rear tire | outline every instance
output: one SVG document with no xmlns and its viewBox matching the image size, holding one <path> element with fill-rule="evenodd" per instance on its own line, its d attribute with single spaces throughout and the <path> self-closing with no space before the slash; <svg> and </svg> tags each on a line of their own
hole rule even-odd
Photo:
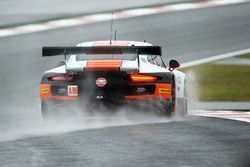
<svg viewBox="0 0 250 167">
<path fill-rule="evenodd" d="M 161 113 L 166 116 L 169 117 L 171 117 L 173 115 L 174 111 L 174 106 L 173 102 L 165 101 L 166 102 L 161 102 L 161 104 L 159 108 L 160 108 L 160 113 Z"/>
<path fill-rule="evenodd" d="M 169 105 L 165 107 L 164 115 L 168 117 L 172 117 L 173 115 L 173 110 L 172 105 Z"/>
<path fill-rule="evenodd" d="M 42 101 L 41 104 L 41 114 L 44 120 L 54 119 L 59 117 L 60 115 L 60 109 L 58 108 L 53 107 L 55 106 L 55 103 L 52 101 L 46 100 L 48 101 Z"/>
<path fill-rule="evenodd" d="M 46 120 L 51 119 L 56 120 L 60 120 L 69 119 L 73 117 L 77 117 L 81 115 L 82 115 L 82 113 L 79 107 L 77 102 L 75 103 L 72 101 L 53 100 L 43 100 L 45 101 L 41 101 L 41 114 L 45 121 Z"/>
<path fill-rule="evenodd" d="M 41 101 L 41 114 L 43 118 L 43 119 L 47 120 L 50 116 L 49 115 L 50 112 L 48 111 L 48 107 L 46 102 L 45 101 Z"/>
</svg>

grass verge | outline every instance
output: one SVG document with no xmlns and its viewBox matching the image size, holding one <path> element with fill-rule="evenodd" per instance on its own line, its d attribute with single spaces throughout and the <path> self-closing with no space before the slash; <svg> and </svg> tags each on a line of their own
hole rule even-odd
<svg viewBox="0 0 250 167">
<path fill-rule="evenodd" d="M 199 65 L 191 67 L 180 69 L 187 74 L 188 78 L 188 85 L 195 85 L 195 88 L 192 89 L 196 91 L 197 98 L 202 101 L 250 101 L 250 66 L 244 65 L 229 65 L 207 64 L 202 64 L 204 65 Z"/>
<path fill-rule="evenodd" d="M 250 58 L 250 53 L 245 53 L 247 54 L 243 54 L 236 57 L 238 58 Z"/>
</svg>

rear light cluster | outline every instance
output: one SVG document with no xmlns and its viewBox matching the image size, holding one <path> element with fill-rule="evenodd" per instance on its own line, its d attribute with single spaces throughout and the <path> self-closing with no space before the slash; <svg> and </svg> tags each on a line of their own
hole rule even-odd
<svg viewBox="0 0 250 167">
<path fill-rule="evenodd" d="M 58 75 L 50 77 L 50 80 L 53 81 L 72 81 L 74 77 L 72 76 L 74 75 Z"/>
<path fill-rule="evenodd" d="M 155 82 L 157 79 L 157 77 L 155 76 L 146 75 L 142 74 L 130 74 L 130 78 L 132 82 Z"/>
</svg>

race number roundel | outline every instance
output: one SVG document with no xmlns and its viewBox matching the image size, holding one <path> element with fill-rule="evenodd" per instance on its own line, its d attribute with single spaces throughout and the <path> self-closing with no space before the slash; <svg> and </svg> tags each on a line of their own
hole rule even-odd
<svg viewBox="0 0 250 167">
<path fill-rule="evenodd" d="M 99 87 L 103 87 L 107 84 L 107 80 L 105 78 L 101 77 L 99 78 L 97 78 L 96 83 L 97 86 Z"/>
</svg>

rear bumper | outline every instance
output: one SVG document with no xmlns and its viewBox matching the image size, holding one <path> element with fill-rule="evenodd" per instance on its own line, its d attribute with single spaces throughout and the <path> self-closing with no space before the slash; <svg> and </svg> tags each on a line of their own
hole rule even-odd
<svg viewBox="0 0 250 167">
<path fill-rule="evenodd" d="M 40 87 L 40 99 L 43 100 L 61 100 L 76 101 L 84 99 L 89 99 L 93 101 L 98 100 L 96 101 L 105 100 L 117 101 L 138 100 L 144 100 L 161 99 L 165 99 L 167 100 L 172 99 L 173 91 L 172 93 L 172 88 L 171 84 L 156 83 L 158 84 L 153 84 L 153 90 L 151 85 L 131 85 L 129 88 L 121 90 L 96 90 L 92 91 L 84 90 L 78 90 L 78 86 L 76 85 L 61 85 L 41 84 Z M 57 87 L 56 89 L 54 88 Z"/>
<path fill-rule="evenodd" d="M 111 91 L 109 90 L 105 91 L 101 90 L 89 91 L 83 91 L 74 85 L 60 85 L 40 84 L 40 97 L 42 102 L 43 108 L 50 112 L 63 111 L 69 112 L 89 111 L 97 109 L 109 108 L 108 112 L 109 111 L 117 111 L 115 109 L 122 107 L 127 107 L 135 109 L 150 110 L 156 110 L 163 111 L 170 106 L 173 108 L 172 112 L 175 112 L 175 100 L 172 89 L 171 84 L 156 83 L 158 84 L 152 84 L 145 86 L 141 85 L 132 85 L 132 89 L 126 89 L 119 91 Z M 54 94 L 58 91 L 62 91 L 60 95 Z M 56 85 L 59 89 L 53 89 Z M 149 85 L 153 85 L 154 89 L 152 91 L 152 86 Z M 143 92 L 143 88 L 147 90 Z"/>
</svg>

